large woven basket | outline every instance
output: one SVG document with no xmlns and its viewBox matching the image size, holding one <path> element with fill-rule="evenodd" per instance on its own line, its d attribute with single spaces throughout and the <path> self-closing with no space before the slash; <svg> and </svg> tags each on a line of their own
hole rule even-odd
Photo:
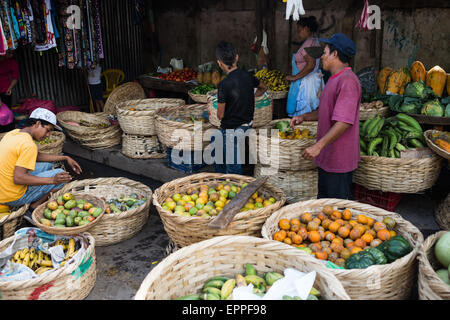
<svg viewBox="0 0 450 320">
<path fill-rule="evenodd" d="M 287 245 L 277 242 L 249 236 L 221 236 L 185 247 L 170 255 L 157 265 L 145 278 L 134 298 L 136 300 L 170 300 L 179 297 L 199 292 L 206 281 L 210 278 L 216 276 L 224 276 L 233 277 L 237 274 L 245 273 L 245 263 L 253 265 L 258 273 L 275 272 L 283 273 L 286 268 L 293 268 L 303 272 L 316 271 L 316 279 L 314 285 L 322 294 L 322 298 L 328 300 L 350 300 L 341 283 L 331 273 L 323 268 L 310 257 L 300 253 L 300 251 Z"/>
<path fill-rule="evenodd" d="M 146 95 L 144 89 L 139 83 L 135 82 L 127 82 L 115 88 L 111 93 L 105 103 L 104 110 L 105 114 L 116 114 L 116 106 L 124 101 L 141 99 L 145 99 Z"/>
<path fill-rule="evenodd" d="M 424 134 L 425 140 L 429 148 L 434 152 L 440 156 L 446 159 L 450 160 L 450 152 L 445 151 L 434 143 L 431 138 L 431 134 L 435 132 L 440 132 L 436 130 L 427 130 Z"/>
<path fill-rule="evenodd" d="M 50 139 L 54 139 L 57 141 L 44 145 L 38 144 L 38 149 L 40 153 L 50 154 L 54 154 L 58 155 L 62 154 L 63 150 L 64 143 L 66 139 L 66 137 L 64 133 L 57 131 L 52 131 L 50 135 Z"/>
<path fill-rule="evenodd" d="M 269 176 L 269 182 L 283 190 L 286 195 L 286 203 L 294 203 L 300 201 L 315 199 L 317 198 L 318 190 L 318 170 L 316 169 L 296 171 L 298 170 L 273 170 L 269 167 L 265 167 L 257 164 L 254 170 L 254 177 L 257 178 L 264 176 Z"/>
<path fill-rule="evenodd" d="M 389 106 L 383 106 L 383 102 L 379 101 L 376 102 L 377 103 L 378 107 L 370 104 L 376 103 L 375 102 L 369 103 L 361 103 L 360 108 L 360 121 L 364 121 L 374 117 L 378 115 L 384 118 L 388 116 L 390 114 L 390 110 Z"/>
<path fill-rule="evenodd" d="M 278 138 L 278 132 L 272 132 L 275 128 L 276 123 L 280 121 L 288 121 L 291 119 L 278 119 L 270 122 L 268 126 L 258 130 L 259 155 L 260 163 L 264 165 L 269 165 L 280 170 L 310 170 L 317 167 L 314 161 L 304 159 L 301 155 L 304 150 L 315 143 L 317 139 L 309 139 L 291 140 Z M 313 135 L 317 134 L 317 121 L 307 121 L 295 127 L 301 129 L 308 129 Z"/>
<path fill-rule="evenodd" d="M 418 288 L 419 296 L 420 300 L 450 300 L 450 286 L 442 281 L 438 276 L 435 270 L 443 268 L 437 260 L 434 254 L 434 247 L 436 243 L 447 231 L 440 231 L 428 237 L 424 242 L 419 251 L 418 259 L 419 263 Z"/>
<path fill-rule="evenodd" d="M 439 204 L 434 213 L 436 223 L 440 226 L 441 229 L 446 230 L 450 230 L 450 192 L 443 201 Z"/>
<path fill-rule="evenodd" d="M 40 205 L 33 211 L 32 216 L 33 221 L 37 227 L 46 232 L 50 234 L 59 235 L 71 235 L 80 233 L 85 232 L 89 230 L 99 223 L 105 214 L 105 210 L 106 206 L 104 201 L 99 197 L 94 196 L 89 193 L 73 193 L 73 194 L 77 200 L 81 198 L 91 203 L 94 207 L 103 209 L 103 211 L 95 220 L 83 226 L 78 226 L 62 228 L 57 228 L 50 226 L 43 225 L 40 221 L 44 216 L 44 212 L 47 207 L 48 202 L 56 199 L 55 194 L 52 194 L 51 199 L 44 203 Z"/>
<path fill-rule="evenodd" d="M 212 218 L 188 217 L 180 216 L 163 209 L 162 204 L 167 198 L 172 196 L 177 193 L 184 193 L 188 188 L 197 189 L 202 185 L 214 186 L 224 181 L 231 182 L 240 185 L 244 183 L 250 183 L 256 179 L 240 175 L 208 173 L 201 173 L 174 180 L 163 185 L 154 192 L 153 199 L 153 203 L 161 217 L 166 232 L 177 247 L 182 247 L 217 236 L 228 235 L 241 235 L 260 236 L 261 228 L 267 218 L 275 211 L 285 204 L 286 198 L 282 190 L 275 186 L 266 182 L 258 192 L 266 196 L 270 195 L 276 199 L 276 203 L 266 207 L 250 211 L 241 212 L 237 214 L 227 228 L 221 230 L 211 228 L 207 225 L 211 222 Z"/>
<path fill-rule="evenodd" d="M 399 214 L 391 212 L 369 205 L 347 200 L 335 199 L 321 199 L 301 202 L 283 207 L 268 218 L 262 229 L 262 236 L 267 239 L 272 239 L 273 234 L 280 230 L 278 224 L 279 220 L 283 218 L 291 219 L 300 217 L 303 212 L 310 212 L 314 217 L 327 205 L 331 206 L 335 209 L 340 208 L 346 208 L 352 211 L 353 215 L 362 214 L 373 218 L 377 221 L 381 221 L 386 217 L 391 217 L 395 219 L 396 223 L 395 231 L 400 235 L 407 239 L 413 248 L 413 251 L 392 263 L 384 265 L 374 265 L 364 269 L 330 269 L 333 273 L 341 282 L 349 295 L 352 299 L 363 300 L 374 300 L 383 299 L 387 300 L 400 299 L 409 299 L 417 270 L 416 259 L 420 245 L 423 243 L 423 236 L 419 230 L 412 224 L 408 221 L 402 218 Z"/>
<path fill-rule="evenodd" d="M 405 158 L 395 158 L 368 156 L 362 156 L 357 168 L 354 173 L 353 178 L 354 183 L 361 185 L 370 190 L 377 190 L 385 192 L 406 193 L 419 193 L 432 187 L 438 178 L 442 167 L 442 158 L 435 154 L 431 154 L 428 158 L 415 158 L 411 159 Z"/>
<path fill-rule="evenodd" d="M 156 135 L 155 121 L 156 113 L 160 108 L 165 107 L 185 105 L 185 101 L 181 99 L 157 98 L 150 98 L 152 99 L 133 100 L 125 101 L 118 104 L 116 108 L 117 117 L 121 128 L 124 133 L 143 136 L 152 136 Z"/>
<path fill-rule="evenodd" d="M 255 105 L 253 123 L 253 128 L 257 128 L 264 127 L 272 121 L 273 117 L 273 101 L 269 94 L 265 94 L 259 97 L 255 97 Z M 217 90 L 214 90 L 207 93 L 208 100 L 207 101 L 209 117 L 209 122 L 215 127 L 219 128 L 221 125 L 221 120 L 218 119 L 217 114 Z"/>
<path fill-rule="evenodd" d="M 273 100 L 283 99 L 287 98 L 288 94 L 289 91 L 272 91 L 268 90 L 267 93 L 271 96 Z"/>
<path fill-rule="evenodd" d="M 88 233 L 81 234 L 88 241 L 89 245 L 84 255 L 78 263 L 70 263 L 54 271 L 30 280 L 18 281 L 0 282 L 0 295 L 3 300 L 81 300 L 87 297 L 95 285 L 96 279 L 96 270 L 95 239 Z M 14 239 L 14 235 L 0 242 L 0 251 L 6 250 Z"/>
<path fill-rule="evenodd" d="M 192 90 L 189 90 L 188 93 L 191 99 L 197 103 L 207 104 L 206 103 L 208 98 L 206 94 L 196 94 L 192 93 Z"/>
<path fill-rule="evenodd" d="M 106 113 L 97 113 L 93 114 L 75 111 L 65 111 L 57 114 L 58 121 L 72 139 L 84 147 L 92 149 L 103 149 L 112 147 L 121 143 L 121 139 L 122 133 L 119 124 L 111 125 L 111 124 Z M 88 124 L 87 125 L 76 126 L 69 123 L 71 121 Z M 104 127 L 95 128 L 87 126 L 88 125 L 103 125 Z"/>
<path fill-rule="evenodd" d="M 147 199 L 144 205 L 135 208 L 131 210 L 119 213 L 104 214 L 100 222 L 89 229 L 89 233 L 95 238 L 96 246 L 106 246 L 114 244 L 130 239 L 140 232 L 147 222 L 149 214 L 149 209 L 152 197 L 152 192 L 150 188 L 143 184 L 126 178 L 100 178 L 96 179 L 90 179 L 75 181 L 66 185 L 51 197 L 55 198 L 67 192 L 72 193 L 84 193 L 108 200 L 124 196 L 128 196 L 133 193 L 145 195 Z"/>
<path fill-rule="evenodd" d="M 0 218 L 0 240 L 6 239 L 14 234 L 17 228 L 20 224 L 22 220 L 23 216 L 28 209 L 29 205 L 25 205 L 17 209 L 13 209 L 13 211 L 8 215 Z"/>
<path fill-rule="evenodd" d="M 123 133 L 122 140 L 122 153 L 128 157 L 135 159 L 158 159 L 165 158 L 166 156 L 159 141 L 157 136 L 146 136 L 134 135 Z"/>
<path fill-rule="evenodd" d="M 209 122 L 204 123 L 190 124 L 176 121 L 171 119 L 181 118 L 198 117 L 202 116 L 204 112 L 207 112 L 207 105 L 203 104 L 194 104 L 192 105 L 186 105 L 178 107 L 170 107 L 161 109 L 157 112 L 155 125 L 158 138 L 161 143 L 167 147 L 174 148 L 180 150 L 201 151 L 211 142 L 203 140 L 206 136 L 206 131 L 213 127 Z M 171 120 L 167 120 L 169 116 Z"/>
</svg>

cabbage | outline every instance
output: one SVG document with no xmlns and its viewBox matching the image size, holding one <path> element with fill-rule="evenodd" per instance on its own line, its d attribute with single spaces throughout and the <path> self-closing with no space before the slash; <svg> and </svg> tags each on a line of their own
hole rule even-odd
<svg viewBox="0 0 450 320">
<path fill-rule="evenodd" d="M 406 86 L 404 94 L 405 97 L 420 98 L 420 99 L 425 98 L 426 94 L 425 87 L 425 85 L 423 81 L 419 80 L 419 81 L 410 83 Z"/>
<path fill-rule="evenodd" d="M 444 115 L 444 109 L 440 103 L 438 99 L 437 99 L 426 102 L 423 106 L 421 112 L 422 115 L 430 116 L 441 117 Z"/>
<path fill-rule="evenodd" d="M 287 132 L 291 130 L 290 123 L 289 121 L 280 121 L 276 123 L 276 129 L 280 130 L 282 132 Z"/>
<path fill-rule="evenodd" d="M 418 111 L 420 110 L 415 104 L 411 103 L 403 103 L 400 108 L 400 111 L 406 113 L 415 114 L 419 113 Z"/>
</svg>

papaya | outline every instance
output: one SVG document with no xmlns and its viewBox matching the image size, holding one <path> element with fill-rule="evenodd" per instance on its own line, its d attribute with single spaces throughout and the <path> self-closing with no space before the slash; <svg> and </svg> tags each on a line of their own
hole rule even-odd
<svg viewBox="0 0 450 320">
<path fill-rule="evenodd" d="M 386 92 L 390 91 L 389 92 L 393 94 L 403 94 L 406 86 L 410 81 L 411 79 L 409 75 L 409 71 L 405 67 L 394 71 L 390 73 L 386 81 L 385 93 Z"/>
<path fill-rule="evenodd" d="M 447 93 L 450 97 L 450 73 L 448 73 L 447 76 L 447 82 L 446 87 Z"/>
<path fill-rule="evenodd" d="M 198 83 L 202 84 L 203 82 L 203 72 L 198 72 L 197 77 L 197 79 Z"/>
<path fill-rule="evenodd" d="M 377 82 L 379 90 L 381 94 L 385 94 L 386 90 L 386 82 L 388 77 L 393 71 L 394 70 L 390 67 L 385 67 L 378 73 L 377 78 Z"/>
<path fill-rule="evenodd" d="M 211 84 L 212 82 L 212 73 L 210 72 L 205 72 L 203 75 L 203 83 L 207 84 Z"/>
<path fill-rule="evenodd" d="M 427 73 L 425 67 L 422 62 L 418 61 L 416 61 L 412 63 L 410 70 L 411 80 L 414 82 L 421 80 L 424 82 L 426 81 L 426 75 Z"/>
<path fill-rule="evenodd" d="M 433 91 L 440 97 L 442 96 L 446 81 L 447 81 L 447 76 L 445 71 L 439 66 L 435 66 L 427 72 L 426 79 L 426 85 L 432 88 Z"/>
</svg>

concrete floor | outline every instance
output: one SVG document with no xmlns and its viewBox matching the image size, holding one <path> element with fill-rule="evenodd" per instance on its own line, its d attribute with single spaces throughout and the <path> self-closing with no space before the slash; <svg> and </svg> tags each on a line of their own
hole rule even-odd
<svg viewBox="0 0 450 320">
<path fill-rule="evenodd" d="M 169 242 L 169 238 L 164 230 L 162 223 L 156 210 L 152 204 L 148 222 L 140 233 L 131 239 L 112 246 L 96 248 L 97 266 L 97 278 L 95 286 L 86 300 L 127 300 L 132 299 L 146 276 L 166 255 L 166 248 Z M 424 194 L 409 195 L 404 196 L 395 211 L 418 227 L 425 237 L 439 230 L 433 216 L 434 208 L 444 197 L 448 192 L 448 171 L 440 178 L 434 189 Z M 73 156 L 83 168 L 85 173 L 77 179 L 104 177 L 117 177 L 124 176 L 143 183 L 147 185 L 153 190 L 161 186 L 162 182 L 116 169 L 88 160 Z M 417 294 L 415 289 L 411 298 L 416 300 Z"/>
</svg>

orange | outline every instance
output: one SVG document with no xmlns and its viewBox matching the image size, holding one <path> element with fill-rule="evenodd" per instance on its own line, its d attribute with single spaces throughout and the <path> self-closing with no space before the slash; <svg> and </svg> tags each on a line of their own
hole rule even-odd
<svg viewBox="0 0 450 320">
<path fill-rule="evenodd" d="M 330 218 L 333 220 L 341 219 L 342 217 L 342 215 L 340 211 L 336 210 L 335 210 L 331 213 Z"/>
<path fill-rule="evenodd" d="M 357 246 L 354 246 L 351 250 L 350 252 L 351 254 L 352 255 L 362 251 L 363 249 Z"/>
<path fill-rule="evenodd" d="M 336 222 L 332 222 L 329 226 L 328 228 L 332 233 L 336 233 L 340 227 L 340 224 Z"/>
<path fill-rule="evenodd" d="M 377 232 L 377 236 L 380 240 L 384 241 L 389 240 L 391 236 L 390 237 L 390 232 L 386 229 L 382 229 Z"/>
<path fill-rule="evenodd" d="M 344 226 L 343 226 L 339 228 L 338 231 L 339 236 L 343 238 L 347 238 L 348 237 L 350 233 L 350 229 Z"/>
<path fill-rule="evenodd" d="M 344 259 L 348 259 L 351 255 L 351 251 L 350 250 L 345 248 L 345 249 L 342 250 L 340 254 L 340 257 Z"/>
<path fill-rule="evenodd" d="M 354 243 L 355 245 L 355 246 L 359 247 L 363 249 L 366 247 L 366 242 L 360 238 L 358 239 L 356 239 Z"/>
<path fill-rule="evenodd" d="M 316 252 L 321 250 L 322 248 L 320 244 L 318 243 L 311 243 L 308 247 L 310 248 L 312 252 Z"/>
<path fill-rule="evenodd" d="M 334 221 L 340 224 L 340 226 L 344 226 L 345 224 L 344 220 L 342 219 L 337 219 Z"/>
<path fill-rule="evenodd" d="M 366 226 L 363 225 L 358 223 L 359 224 L 357 224 L 352 228 L 357 229 L 360 231 L 361 235 L 365 233 L 367 231 Z"/>
<path fill-rule="evenodd" d="M 341 267 L 345 267 L 345 259 L 342 258 L 338 258 L 334 263 L 339 266 Z"/>
<path fill-rule="evenodd" d="M 374 238 L 370 233 L 366 232 L 361 238 L 362 240 L 366 242 L 366 244 L 370 244 L 373 240 Z"/>
<path fill-rule="evenodd" d="M 342 212 L 342 216 L 344 220 L 350 220 L 352 217 L 352 212 L 350 210 L 346 209 Z"/>
<path fill-rule="evenodd" d="M 380 222 L 379 223 L 378 221 L 374 223 L 373 229 L 377 232 L 381 230 L 387 229 L 386 225 L 384 223 Z"/>
<path fill-rule="evenodd" d="M 321 211 L 327 215 L 331 215 L 333 211 L 333 208 L 330 206 L 324 206 L 323 210 Z"/>
<path fill-rule="evenodd" d="M 297 234 L 296 233 L 292 231 L 288 231 L 290 232 L 287 232 L 287 237 L 291 238 L 291 240 L 293 236 Z"/>
<path fill-rule="evenodd" d="M 323 251 L 319 251 L 315 252 L 315 257 L 318 259 L 323 260 L 327 260 L 328 256 L 329 255 L 325 252 Z"/>
<path fill-rule="evenodd" d="M 388 231 L 390 232 L 390 238 L 391 238 L 397 235 L 397 233 L 393 230 Z"/>
<path fill-rule="evenodd" d="M 320 226 L 320 225 L 322 221 L 321 219 L 320 221 L 320 219 L 316 217 L 315 219 L 314 217 L 312 221 L 315 222 Z"/>
<path fill-rule="evenodd" d="M 276 232 L 273 236 L 273 240 L 280 241 L 280 242 L 284 240 L 286 237 L 286 232 L 283 230 Z"/>
<path fill-rule="evenodd" d="M 355 246 L 354 242 L 349 242 L 345 244 L 345 247 L 350 250 Z"/>
<path fill-rule="evenodd" d="M 376 247 L 382 243 L 383 241 L 377 238 L 378 239 L 374 239 L 370 244 L 371 247 Z"/>
<path fill-rule="evenodd" d="M 340 253 L 344 250 L 344 246 L 342 244 L 336 243 L 332 243 L 330 246 L 330 247 L 333 251 L 337 253 Z"/>
<path fill-rule="evenodd" d="M 335 252 L 331 252 L 328 256 L 328 260 L 334 263 L 339 257 L 339 254 Z"/>
<path fill-rule="evenodd" d="M 349 223 L 350 224 L 352 228 L 359 223 L 355 220 L 350 220 Z"/>
<path fill-rule="evenodd" d="M 373 218 L 369 217 L 367 217 L 367 224 L 370 228 L 371 227 L 374 225 L 375 221 Z"/>
<path fill-rule="evenodd" d="M 300 218 L 301 221 L 306 224 L 310 222 L 311 220 L 312 222 L 313 217 L 311 213 L 307 212 L 306 212 L 302 214 Z"/>
<path fill-rule="evenodd" d="M 290 230 L 294 232 L 298 232 L 300 229 L 300 225 L 298 224 L 291 224 L 291 228 Z"/>
<path fill-rule="evenodd" d="M 326 241 L 321 241 L 320 243 L 322 247 L 322 248 L 329 247 L 330 247 L 331 243 L 332 242 Z"/>
<path fill-rule="evenodd" d="M 355 228 L 353 228 L 350 232 L 350 234 L 349 235 L 352 240 L 355 240 L 361 237 L 362 233 L 359 229 Z"/>
<path fill-rule="evenodd" d="M 308 234 L 308 238 L 312 243 L 316 243 L 321 241 L 321 238 L 319 232 L 315 231 L 310 231 Z"/>
<path fill-rule="evenodd" d="M 360 213 L 357 217 L 357 221 L 362 224 L 367 224 L 368 220 L 366 216 L 361 214 Z"/>
<path fill-rule="evenodd" d="M 288 238 L 288 237 L 284 239 L 283 242 L 289 245 L 293 244 L 292 243 L 292 242 L 291 238 Z"/>
<path fill-rule="evenodd" d="M 307 226 L 307 230 L 310 231 L 318 231 L 319 227 L 320 226 L 316 223 L 318 222 L 310 221 Z"/>
<path fill-rule="evenodd" d="M 303 227 L 302 229 L 301 227 L 297 234 L 301 236 L 303 240 L 306 240 L 308 237 L 308 233 L 306 229 L 306 228 Z"/>
<path fill-rule="evenodd" d="M 300 235 L 296 234 L 294 234 L 291 238 L 293 243 L 299 245 L 297 244 L 301 244 L 303 241 L 302 237 Z"/>
<path fill-rule="evenodd" d="M 290 223 L 288 219 L 282 219 L 279 221 L 279 225 L 280 229 L 285 230 L 290 230 L 291 226 L 290 227 Z"/>
<path fill-rule="evenodd" d="M 330 224 L 333 222 L 333 221 L 327 218 L 326 219 L 322 221 L 322 226 L 326 229 L 328 229 Z"/>
<path fill-rule="evenodd" d="M 290 224 L 293 225 L 299 225 L 300 227 L 301 223 L 300 220 L 298 218 L 294 218 L 290 220 Z"/>
<path fill-rule="evenodd" d="M 337 237 L 331 241 L 333 242 L 331 243 L 337 243 L 343 245 L 344 243 L 343 239 L 339 237 Z"/>
<path fill-rule="evenodd" d="M 324 235 L 326 240 L 331 241 L 332 241 L 336 238 L 335 234 L 330 232 L 331 231 L 326 231 Z"/>
<path fill-rule="evenodd" d="M 324 221 L 327 217 L 323 212 L 319 212 L 317 218 L 321 220 L 322 221 Z"/>
<path fill-rule="evenodd" d="M 321 247 L 323 248 L 322 251 L 326 253 L 327 253 L 328 256 L 333 253 L 333 252 L 330 247 Z"/>
<path fill-rule="evenodd" d="M 376 236 L 376 232 L 372 229 L 371 229 L 367 231 L 366 232 L 366 233 L 372 235 L 373 238 L 377 237 Z"/>
</svg>

